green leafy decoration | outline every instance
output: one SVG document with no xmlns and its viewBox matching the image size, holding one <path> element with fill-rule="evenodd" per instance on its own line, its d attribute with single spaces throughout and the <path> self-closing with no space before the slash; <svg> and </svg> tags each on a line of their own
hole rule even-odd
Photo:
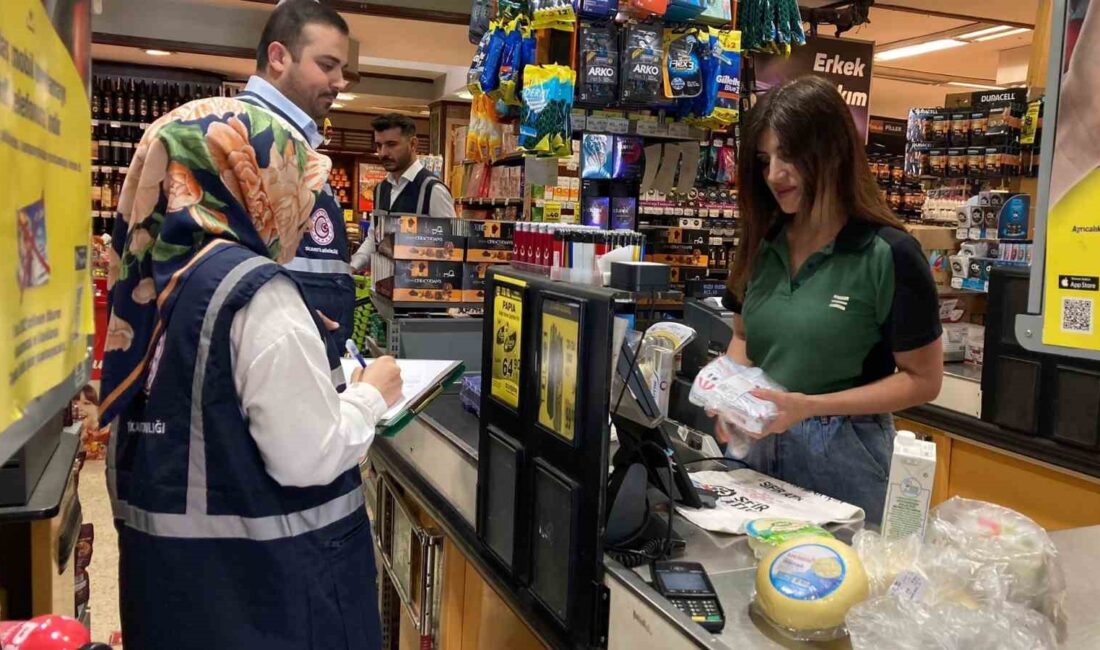
<svg viewBox="0 0 1100 650">
<path fill-rule="evenodd" d="M 197 204 L 188 209 L 192 212 L 193 217 L 197 216 L 203 223 L 200 223 L 204 230 L 215 232 L 219 230 L 223 230 L 225 235 L 239 241 L 239 237 L 229 224 L 227 215 L 215 212 L 201 204 Z"/>
<path fill-rule="evenodd" d="M 273 127 L 274 119 L 266 112 L 250 106 L 247 110 L 247 114 L 249 118 L 249 133 L 250 137 L 255 137 L 264 131 Z"/>
<path fill-rule="evenodd" d="M 161 130 L 160 135 L 167 149 L 170 159 L 183 165 L 192 170 L 203 170 L 217 175 L 217 169 L 207 146 L 205 136 L 200 126 L 196 124 L 170 123 Z"/>
<path fill-rule="evenodd" d="M 203 197 L 201 202 L 203 205 L 216 210 L 221 210 L 227 207 L 226 203 L 222 201 L 212 194 L 208 192 L 204 192 Z"/>
<path fill-rule="evenodd" d="M 290 140 L 290 133 L 280 125 L 273 125 L 274 146 L 281 156 L 285 150 L 287 142 Z"/>
<path fill-rule="evenodd" d="M 154 262 L 165 262 L 170 260 L 187 254 L 192 250 L 192 246 L 174 244 L 167 242 L 158 237 L 152 248 L 152 258 Z"/>
</svg>

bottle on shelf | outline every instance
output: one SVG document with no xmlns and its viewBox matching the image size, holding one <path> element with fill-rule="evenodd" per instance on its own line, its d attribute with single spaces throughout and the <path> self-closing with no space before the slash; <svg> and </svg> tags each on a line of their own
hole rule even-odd
<svg viewBox="0 0 1100 650">
<path fill-rule="evenodd" d="M 114 120 L 119 121 L 126 120 L 127 100 L 125 93 L 125 87 L 121 78 L 116 78 L 114 84 L 115 103 L 114 112 Z"/>
<path fill-rule="evenodd" d="M 172 109 L 171 102 L 170 86 L 167 81 L 163 86 L 163 92 L 160 96 L 160 115 L 162 116 L 168 113 Z"/>
<path fill-rule="evenodd" d="M 126 107 L 126 120 L 132 122 L 137 121 L 138 115 L 138 104 L 137 89 L 134 78 L 131 78 L 128 83 L 126 91 L 127 104 Z"/>
<path fill-rule="evenodd" d="M 101 175 L 100 196 L 100 210 L 103 212 L 112 212 L 114 208 L 112 189 L 114 170 L 109 168 Z"/>
<path fill-rule="evenodd" d="M 109 79 L 105 77 L 100 80 L 101 92 L 101 119 L 109 121 L 114 119 L 114 94 Z"/>
<path fill-rule="evenodd" d="M 102 165 L 106 165 L 110 164 L 111 149 L 109 135 L 109 123 L 104 121 L 99 123 L 97 137 L 97 145 L 98 153 L 97 160 Z"/>
<path fill-rule="evenodd" d="M 101 113 L 100 109 L 101 101 L 101 93 L 99 79 L 97 78 L 93 78 L 92 86 L 91 109 L 91 115 L 93 120 L 99 120 Z"/>
<path fill-rule="evenodd" d="M 149 105 L 149 88 L 144 81 L 138 83 L 138 93 L 139 97 L 138 104 L 138 112 L 137 121 L 144 123 L 148 123 L 150 120 Z"/>
<path fill-rule="evenodd" d="M 93 213 L 98 213 L 102 208 L 101 200 L 102 198 L 102 173 L 101 168 L 97 166 L 92 167 L 91 181 L 92 209 Z"/>
</svg>

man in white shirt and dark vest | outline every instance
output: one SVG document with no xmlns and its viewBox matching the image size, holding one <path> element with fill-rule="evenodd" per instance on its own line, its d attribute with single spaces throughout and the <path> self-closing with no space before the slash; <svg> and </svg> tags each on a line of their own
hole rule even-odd
<svg viewBox="0 0 1100 650">
<path fill-rule="evenodd" d="M 415 122 L 410 118 L 401 114 L 392 113 L 379 116 L 373 120 L 375 146 L 382 165 L 388 174 L 374 189 L 374 211 L 456 219 L 454 200 L 448 187 L 419 161 L 416 153 L 418 142 Z M 351 259 L 351 267 L 356 273 L 369 266 L 369 258 L 375 244 L 369 236 Z"/>
</svg>

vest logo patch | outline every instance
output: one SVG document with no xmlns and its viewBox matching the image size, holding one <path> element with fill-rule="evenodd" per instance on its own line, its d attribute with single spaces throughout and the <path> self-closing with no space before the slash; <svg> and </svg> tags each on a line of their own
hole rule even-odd
<svg viewBox="0 0 1100 650">
<path fill-rule="evenodd" d="M 834 295 L 830 302 L 829 307 L 843 311 L 846 311 L 846 309 L 850 300 L 849 296 Z"/>
<path fill-rule="evenodd" d="M 127 431 L 131 434 L 162 435 L 166 433 L 166 423 L 160 419 L 149 421 L 131 421 L 127 422 Z"/>
<path fill-rule="evenodd" d="M 334 241 L 335 237 L 334 227 L 331 219 L 325 209 L 320 208 L 313 212 L 310 222 L 310 234 L 315 243 L 322 246 L 330 244 Z"/>
</svg>

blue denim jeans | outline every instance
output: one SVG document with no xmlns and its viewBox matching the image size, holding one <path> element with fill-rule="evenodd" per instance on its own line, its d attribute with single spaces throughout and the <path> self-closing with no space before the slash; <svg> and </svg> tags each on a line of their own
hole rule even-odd
<svg viewBox="0 0 1100 650">
<path fill-rule="evenodd" d="M 754 443 L 747 457 L 739 462 L 759 472 L 860 507 L 865 511 L 867 522 L 881 524 L 895 434 L 893 416 L 889 414 L 864 416 L 830 416 L 809 418 L 797 424 L 785 433 L 770 436 Z"/>
</svg>

